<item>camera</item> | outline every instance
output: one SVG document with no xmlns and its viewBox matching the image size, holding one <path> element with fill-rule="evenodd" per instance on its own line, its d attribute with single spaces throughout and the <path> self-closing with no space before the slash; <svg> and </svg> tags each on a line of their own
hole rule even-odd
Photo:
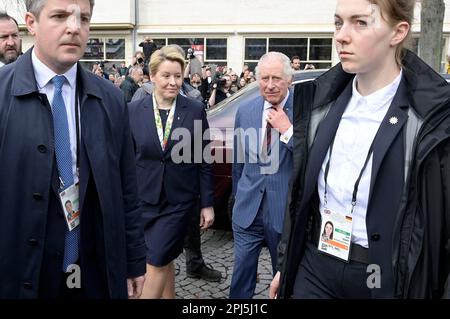
<svg viewBox="0 0 450 319">
<path fill-rule="evenodd" d="M 105 68 L 105 64 L 109 63 L 109 61 L 107 60 L 102 60 L 104 61 L 101 61 L 100 60 L 99 65 L 102 69 Z"/>
<path fill-rule="evenodd" d="M 193 59 L 195 58 L 194 51 L 192 48 L 188 48 L 187 52 L 186 59 Z"/>
<path fill-rule="evenodd" d="M 227 80 L 221 77 L 217 77 L 213 82 L 212 85 L 216 84 L 216 89 L 218 90 L 222 90 L 225 86 Z"/>
</svg>

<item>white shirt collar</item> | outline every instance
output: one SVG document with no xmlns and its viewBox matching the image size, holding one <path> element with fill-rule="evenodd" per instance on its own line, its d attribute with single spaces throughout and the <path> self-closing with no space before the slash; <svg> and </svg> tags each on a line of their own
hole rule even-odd
<svg viewBox="0 0 450 319">
<path fill-rule="evenodd" d="M 287 94 L 286 96 L 280 104 L 283 108 L 286 103 L 288 99 L 290 94 L 289 89 L 287 90 Z M 267 101 L 265 99 L 264 104 L 264 110 L 266 110 L 272 107 L 273 105 Z"/>
<path fill-rule="evenodd" d="M 352 87 L 353 97 L 356 101 L 358 105 L 360 101 L 365 103 L 371 111 L 376 111 L 385 105 L 386 105 L 387 101 L 391 100 L 396 93 L 402 77 L 402 68 L 400 72 L 393 82 L 369 95 L 363 96 L 359 93 L 356 87 L 357 79 L 356 75 L 353 80 Z"/>
<path fill-rule="evenodd" d="M 4 63 L 0 61 L 0 68 L 5 65 Z"/>
<path fill-rule="evenodd" d="M 44 88 L 51 80 L 54 76 L 58 75 L 42 62 L 36 55 L 33 48 L 32 55 L 32 63 L 37 84 L 39 89 Z M 67 80 L 72 90 L 76 87 L 77 63 L 75 63 L 67 72 L 63 74 Z"/>
</svg>

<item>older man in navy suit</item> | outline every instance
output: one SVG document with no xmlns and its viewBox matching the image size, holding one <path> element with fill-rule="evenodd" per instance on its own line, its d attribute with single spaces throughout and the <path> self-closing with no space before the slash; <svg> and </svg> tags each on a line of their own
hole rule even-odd
<svg viewBox="0 0 450 319">
<path fill-rule="evenodd" d="M 233 192 L 235 199 L 232 218 L 234 237 L 234 249 L 235 261 L 230 291 L 230 298 L 252 298 L 256 284 L 258 260 L 264 241 L 269 248 L 274 274 L 276 262 L 277 247 L 281 234 L 288 193 L 288 184 L 292 168 L 293 129 L 292 124 L 292 95 L 289 90 L 293 74 L 288 57 L 281 53 L 275 52 L 270 52 L 262 56 L 256 68 L 256 74 L 259 84 L 261 95 L 246 105 L 240 106 L 235 119 L 235 130 L 233 176 Z"/>
</svg>

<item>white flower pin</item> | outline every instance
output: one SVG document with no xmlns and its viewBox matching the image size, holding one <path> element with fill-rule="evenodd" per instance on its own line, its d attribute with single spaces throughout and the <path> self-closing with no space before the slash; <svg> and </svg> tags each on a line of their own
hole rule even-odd
<svg viewBox="0 0 450 319">
<path fill-rule="evenodd" d="M 398 122 L 398 118 L 396 117 L 392 117 L 389 119 L 389 123 L 393 125 L 397 124 Z"/>
</svg>

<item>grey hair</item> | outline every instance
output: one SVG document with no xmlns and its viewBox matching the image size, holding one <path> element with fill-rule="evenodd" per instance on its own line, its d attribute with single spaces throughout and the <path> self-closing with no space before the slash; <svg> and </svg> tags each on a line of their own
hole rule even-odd
<svg viewBox="0 0 450 319">
<path fill-rule="evenodd" d="M 41 12 L 47 0 L 25 0 L 26 8 L 27 11 L 31 13 L 38 19 Z M 95 4 L 95 0 L 89 0 L 91 13 L 92 15 L 93 8 Z"/>
<path fill-rule="evenodd" d="M 258 63 L 255 69 L 255 73 L 256 79 L 260 80 L 260 68 L 261 64 L 267 60 L 274 59 L 276 59 L 283 63 L 283 73 L 284 77 L 288 80 L 292 79 L 294 72 L 291 66 L 291 62 L 289 58 L 284 54 L 280 52 L 272 51 L 270 51 L 263 55 L 258 62 Z"/>
<path fill-rule="evenodd" d="M 139 71 L 143 71 L 143 69 L 141 67 L 137 66 L 133 67 L 129 69 L 129 74 L 132 75 L 135 73 L 133 72 Z"/>
</svg>

